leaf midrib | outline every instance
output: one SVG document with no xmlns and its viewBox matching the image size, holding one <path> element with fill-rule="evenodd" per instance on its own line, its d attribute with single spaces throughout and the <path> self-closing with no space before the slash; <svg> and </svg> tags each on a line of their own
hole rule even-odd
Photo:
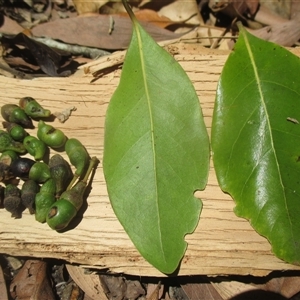
<svg viewBox="0 0 300 300">
<path fill-rule="evenodd" d="M 281 186 L 283 190 L 284 200 L 285 206 L 287 213 L 290 225 L 291 231 L 292 237 L 293 235 L 293 240 L 295 240 L 292 228 L 291 218 L 290 215 L 287 205 L 287 201 L 285 191 L 284 193 L 285 188 L 283 183 L 277 156 L 274 146 L 274 142 L 272 133 L 271 126 L 267 109 L 265 102 L 263 93 L 261 87 L 261 82 L 260 78 L 258 74 L 258 71 L 253 54 L 247 34 L 246 35 L 244 31 L 243 33 L 244 39 L 245 39 L 245 43 L 250 59 L 253 69 L 258 88 L 259 93 L 264 110 L 267 117 L 267 122 L 270 133 L 271 144 L 274 155 L 279 176 Z M 245 30 L 244 28 L 243 31 Z"/>
<path fill-rule="evenodd" d="M 135 31 L 137 36 L 139 53 L 141 63 L 142 73 L 145 91 L 147 102 L 149 112 L 150 122 L 151 137 L 151 141 L 153 156 L 153 162 L 155 181 L 155 199 L 158 200 L 157 178 L 156 160 L 156 156 L 154 138 L 154 124 L 151 104 L 149 90 L 146 77 L 146 73 L 145 62 L 143 52 L 142 40 L 139 26 L 136 20 L 133 20 L 134 28 Z M 166 259 L 162 240 L 160 219 L 160 211 L 158 205 L 158 201 L 156 201 L 156 205 L 157 212 L 158 216 L 158 225 L 159 237 L 161 252 L 163 256 L 164 261 L 166 262 Z"/>
</svg>

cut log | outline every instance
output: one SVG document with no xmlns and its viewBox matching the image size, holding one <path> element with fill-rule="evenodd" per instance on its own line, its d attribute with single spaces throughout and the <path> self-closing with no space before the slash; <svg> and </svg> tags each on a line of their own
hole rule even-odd
<svg viewBox="0 0 300 300">
<path fill-rule="evenodd" d="M 92 156 L 97 156 L 101 161 L 93 179 L 92 186 L 82 217 L 77 217 L 74 229 L 61 233 L 52 230 L 45 224 L 40 224 L 26 210 L 21 219 L 12 219 L 9 213 L 3 209 L 0 210 L 0 253 L 18 256 L 26 256 L 40 258 L 56 258 L 91 268 L 108 269 L 113 272 L 143 276 L 162 276 L 164 275 L 147 263 L 139 254 L 118 221 L 111 207 L 107 193 L 102 167 L 104 127 L 105 114 L 109 101 L 119 82 L 120 69 L 113 70 L 97 80 L 90 74 L 84 74 L 83 69 L 70 78 L 41 78 L 30 80 L 21 80 L 0 76 L 0 105 L 7 103 L 17 103 L 21 97 L 29 96 L 37 99 L 45 108 L 49 108 L 53 112 L 75 106 L 77 110 L 72 112 L 71 118 L 62 124 L 55 120 L 52 124 L 65 132 L 68 137 L 78 138 L 86 147 Z M 234 202 L 231 197 L 219 189 L 212 162 L 206 190 L 195 194 L 203 200 L 203 209 L 197 229 L 193 234 L 186 236 L 188 248 L 180 266 L 179 275 L 193 275 L 197 274 L 214 275 L 227 275 L 231 274 L 263 276 L 274 270 L 299 270 L 299 267 L 285 263 L 272 254 L 269 242 L 253 230 L 248 221 L 237 217 L 233 212 Z M 171 52 L 187 73 L 193 83 L 199 97 L 207 127 L 210 131 L 217 82 L 229 52 L 206 50 L 196 45 L 174 44 Z M 35 130 L 30 131 L 33 135 Z"/>
</svg>

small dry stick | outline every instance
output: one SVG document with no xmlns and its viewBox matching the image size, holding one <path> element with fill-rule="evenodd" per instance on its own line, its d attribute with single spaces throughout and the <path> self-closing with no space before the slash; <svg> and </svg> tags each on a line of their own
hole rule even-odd
<svg viewBox="0 0 300 300">
<path fill-rule="evenodd" d="M 295 124 L 299 124 L 299 121 L 297 119 L 289 117 L 287 117 L 287 121 L 289 121 Z"/>
<path fill-rule="evenodd" d="M 113 18 L 110 14 L 109 19 L 109 32 L 108 30 L 109 35 L 111 35 L 114 29 L 114 23 L 115 23 Z"/>
</svg>

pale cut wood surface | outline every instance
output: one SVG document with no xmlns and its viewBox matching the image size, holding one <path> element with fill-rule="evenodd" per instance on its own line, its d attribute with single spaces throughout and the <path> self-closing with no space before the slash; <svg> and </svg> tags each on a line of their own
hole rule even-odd
<svg viewBox="0 0 300 300">
<path fill-rule="evenodd" d="M 60 234 L 50 229 L 47 225 L 36 222 L 26 211 L 21 219 L 12 219 L 9 213 L 0 209 L 0 252 L 12 255 L 64 259 L 71 263 L 135 275 L 158 276 L 163 275 L 146 262 L 138 253 L 116 218 L 109 203 L 101 162 L 95 174 L 84 217 L 75 229 Z M 179 275 L 205 274 L 209 275 L 232 274 L 263 276 L 274 270 L 300 269 L 299 267 L 287 264 L 275 257 L 267 240 L 256 233 L 246 220 L 236 217 L 233 212 L 234 203 L 230 196 L 222 192 L 218 186 L 212 163 L 207 188 L 196 195 L 203 199 L 203 209 L 198 227 L 194 233 L 186 237 L 188 248 L 180 266 Z M 61 124 L 56 120 L 53 125 L 59 127 L 70 137 L 78 138 L 87 148 L 91 155 L 96 155 L 102 162 L 105 112 L 110 98 L 119 81 L 120 70 L 115 70 L 91 84 L 92 75 L 84 75 L 81 71 L 71 78 L 42 78 L 31 80 L 18 80 L 0 76 L 0 105 L 7 103 L 17 103 L 19 98 L 26 96 L 34 97 L 45 107 L 55 111 L 64 109 L 74 105 L 77 109 L 65 124 Z M 183 67 L 192 81 L 198 94 L 207 126 L 210 132 L 215 93 L 218 79 L 229 52 L 203 50 L 201 47 L 193 46 L 172 45 L 178 54 L 174 56 Z"/>
</svg>

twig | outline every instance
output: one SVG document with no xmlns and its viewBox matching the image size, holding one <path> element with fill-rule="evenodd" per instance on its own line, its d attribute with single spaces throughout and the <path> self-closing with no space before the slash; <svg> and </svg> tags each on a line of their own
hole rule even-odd
<svg viewBox="0 0 300 300">
<path fill-rule="evenodd" d="M 33 39 L 42 43 L 48 46 L 69 52 L 74 55 L 83 55 L 86 57 L 94 59 L 104 56 L 108 55 L 111 53 L 110 52 L 100 49 L 82 46 L 63 43 L 54 40 L 49 38 L 33 38 Z"/>
<path fill-rule="evenodd" d="M 15 78 L 22 79 L 33 79 L 33 76 L 29 75 L 30 74 L 25 74 L 25 73 L 14 69 L 7 66 L 1 63 L 0 64 L 0 69 L 1 69 L 8 72 L 14 76 Z"/>
<path fill-rule="evenodd" d="M 111 35 L 114 29 L 114 25 L 115 23 L 113 18 L 110 14 L 109 19 L 109 32 L 108 30 L 109 35 Z"/>
</svg>

